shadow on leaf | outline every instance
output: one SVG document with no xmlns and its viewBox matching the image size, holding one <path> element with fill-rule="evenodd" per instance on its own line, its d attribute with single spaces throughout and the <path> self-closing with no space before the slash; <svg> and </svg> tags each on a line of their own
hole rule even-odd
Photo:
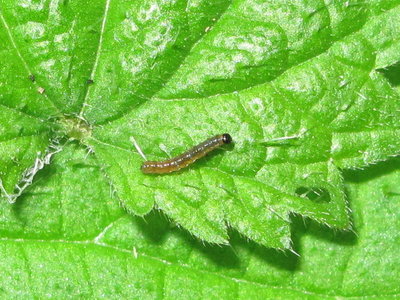
<svg viewBox="0 0 400 300">
<path fill-rule="evenodd" d="M 383 75 L 390 83 L 393 87 L 399 86 L 400 84 L 400 61 L 392 65 L 381 69 L 376 70 Z"/>
</svg>

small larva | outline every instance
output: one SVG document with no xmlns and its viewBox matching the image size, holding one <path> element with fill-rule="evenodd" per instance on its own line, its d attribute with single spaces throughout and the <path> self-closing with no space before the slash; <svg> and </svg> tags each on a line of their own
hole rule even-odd
<svg viewBox="0 0 400 300">
<path fill-rule="evenodd" d="M 186 167 L 204 156 L 211 151 L 224 144 L 228 144 L 232 142 L 232 138 L 229 134 L 225 133 L 225 134 L 215 136 L 210 138 L 203 142 L 180 155 L 171 159 L 163 161 L 147 161 L 142 164 L 141 169 L 143 173 L 148 174 L 161 174 L 168 173 L 176 171 Z"/>
</svg>

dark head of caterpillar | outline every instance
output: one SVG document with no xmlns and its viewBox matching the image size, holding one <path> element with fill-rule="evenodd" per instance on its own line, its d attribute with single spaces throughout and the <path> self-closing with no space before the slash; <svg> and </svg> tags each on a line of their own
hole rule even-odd
<svg viewBox="0 0 400 300">
<path fill-rule="evenodd" d="M 227 133 L 226 133 L 222 135 L 222 139 L 224 144 L 230 144 L 232 141 L 232 139 L 231 135 L 230 135 Z"/>
</svg>

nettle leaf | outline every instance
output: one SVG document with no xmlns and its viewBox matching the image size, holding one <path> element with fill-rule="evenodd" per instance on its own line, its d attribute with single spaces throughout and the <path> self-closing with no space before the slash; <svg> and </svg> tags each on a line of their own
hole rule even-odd
<svg viewBox="0 0 400 300">
<path fill-rule="evenodd" d="M 1 69 L 0 101 L 1 105 L 0 150 L 2 155 L 0 169 L 2 195 L 12 202 L 31 183 L 34 175 L 47 164 L 54 153 L 61 151 L 67 139 L 76 139 L 83 148 L 94 152 L 95 162 L 108 180 L 101 184 L 111 185 L 125 208 L 133 214 L 145 215 L 155 206 L 192 234 L 208 242 L 227 243 L 227 225 L 264 246 L 290 248 L 290 213 L 296 213 L 338 228 L 350 228 L 340 169 L 361 168 L 399 153 L 399 93 L 380 70 L 399 61 L 397 34 L 400 29 L 398 1 L 364 2 L 336 1 L 328 5 L 321 1 L 295 3 L 255 1 L 210 2 L 206 1 L 164 1 L 114 2 L 107 0 L 94 2 L 6 2 L 0 9 Z M 162 176 L 150 176 L 140 173 L 141 158 L 131 143 L 133 138 L 150 159 L 166 159 L 215 134 L 229 132 L 234 138 L 234 147 L 219 150 L 179 173 Z M 77 174 L 77 181 L 90 182 L 81 174 Z M 74 179 L 67 184 L 74 189 Z"/>
<path fill-rule="evenodd" d="M 205 245 L 173 225 L 156 210 L 144 218 L 131 216 L 119 207 L 115 198 L 109 189 L 94 156 L 87 156 L 87 152 L 76 143 L 70 143 L 53 159 L 52 164 L 39 173 L 35 182 L 13 207 L 4 202 L 0 203 L 0 248 L 4 254 L 0 258 L 2 273 L 0 277 L 0 288 L 2 296 L 8 298 L 52 298 L 79 297 L 100 298 L 196 298 L 250 299 L 255 298 L 303 298 L 312 299 L 350 297 L 396 298 L 399 293 L 398 278 L 392 274 L 397 270 L 400 260 L 398 249 L 400 234 L 398 230 L 400 208 L 399 195 L 400 163 L 398 159 L 383 163 L 363 171 L 346 172 L 347 186 L 354 211 L 354 222 L 358 232 L 337 232 L 313 222 L 295 218 L 293 236 L 296 242 L 295 249 L 302 255 L 268 249 L 240 237 L 237 233 L 232 233 L 231 246 Z"/>
</svg>

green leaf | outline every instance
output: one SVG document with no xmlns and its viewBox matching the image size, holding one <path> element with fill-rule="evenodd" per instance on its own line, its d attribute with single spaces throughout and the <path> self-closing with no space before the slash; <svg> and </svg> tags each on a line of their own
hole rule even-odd
<svg viewBox="0 0 400 300">
<path fill-rule="evenodd" d="M 394 276 L 400 263 L 398 254 L 399 238 L 400 191 L 398 184 L 400 177 L 400 163 L 398 159 L 369 168 L 365 171 L 345 172 L 356 232 L 338 232 L 316 223 L 295 218 L 292 225 L 295 250 L 301 255 L 264 248 L 233 233 L 231 246 L 206 246 L 172 224 L 156 211 L 145 218 L 130 216 L 116 205 L 114 197 L 106 185 L 94 158 L 76 144 L 71 144 L 55 157 L 51 165 L 38 175 L 38 179 L 13 207 L 2 202 L 0 221 L 0 247 L 4 255 L 0 259 L 2 274 L 0 281 L 1 295 L 6 298 L 52 298 L 79 297 L 100 298 L 167 298 L 182 299 L 191 298 L 296 299 L 300 298 L 313 299 L 361 298 L 396 299 L 400 293 L 398 277 Z M 74 189 L 69 186 L 71 178 L 75 178 Z M 83 177 L 87 178 L 86 182 L 78 179 Z"/>
<path fill-rule="evenodd" d="M 399 126 L 398 95 L 381 75 L 374 72 L 375 62 L 374 48 L 361 34 L 357 33 L 336 43 L 325 53 L 289 70 L 270 83 L 260 85 L 238 92 L 201 98 L 168 99 L 154 98 L 129 112 L 117 120 L 109 122 L 94 130 L 92 144 L 100 161 L 106 166 L 105 170 L 127 209 L 138 214 L 145 214 L 152 208 L 153 202 L 175 220 L 195 235 L 205 240 L 220 243 L 226 239 L 225 221 L 241 233 L 262 244 L 278 248 L 290 247 L 289 228 L 289 212 L 296 212 L 333 226 L 345 228 L 349 226 L 340 174 L 337 168 L 349 168 L 362 167 L 399 152 Z M 132 136 L 151 160 L 161 160 L 181 153 L 188 146 L 200 142 L 205 132 L 230 132 L 236 142 L 233 151 L 226 151 L 199 163 L 189 170 L 176 175 L 153 177 L 141 174 L 136 165 L 140 165 L 142 159 L 139 155 L 133 156 L 130 141 Z M 182 94 L 176 86 L 185 87 L 181 81 L 171 89 L 175 94 L 168 97 L 192 96 L 200 93 L 195 84 L 190 86 L 194 93 Z M 312 201 L 305 196 L 312 191 L 327 194 L 327 201 Z M 193 70 L 202 69 L 192 65 Z M 292 142 L 288 137 L 297 137 Z"/>
<path fill-rule="evenodd" d="M 92 184 L 83 172 L 65 178 L 64 185 L 70 187 L 73 194 L 81 192 L 78 187 L 82 181 L 94 189 L 111 189 L 130 213 L 144 216 L 155 206 L 195 236 L 208 242 L 227 243 L 229 226 L 245 236 L 268 247 L 290 248 L 290 214 L 296 213 L 337 228 L 351 228 L 340 169 L 362 168 L 399 153 L 399 92 L 380 70 L 398 62 L 399 1 L 336 1 L 326 5 L 323 1 L 286 3 L 251 0 L 211 2 L 205 0 L 187 1 L 104 1 L 56 2 L 0 1 L 1 74 L 0 79 L 0 163 L 1 192 L 11 203 L 31 184 L 34 176 L 49 163 L 54 153 L 68 149 L 64 144 L 71 139 L 80 143 L 74 151 L 89 151 L 86 157 L 107 179 Z M 139 170 L 142 160 L 131 143 L 132 138 L 150 159 L 167 159 L 210 136 L 228 131 L 234 138 L 234 148 L 220 150 L 179 173 L 156 177 L 142 174 Z"/>
</svg>

